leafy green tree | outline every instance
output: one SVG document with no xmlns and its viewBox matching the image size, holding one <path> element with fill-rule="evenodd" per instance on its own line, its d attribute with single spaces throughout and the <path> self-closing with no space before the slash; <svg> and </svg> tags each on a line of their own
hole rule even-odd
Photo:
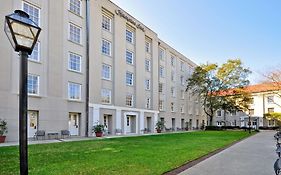
<svg viewBox="0 0 281 175">
<path fill-rule="evenodd" d="M 223 108 L 226 110 L 230 110 L 233 108 L 237 108 L 240 106 L 236 104 L 239 98 L 235 95 L 234 90 L 239 91 L 249 84 L 248 75 L 252 72 L 248 69 L 243 67 L 241 60 L 237 59 L 229 60 L 225 63 L 220 66 L 217 64 L 204 64 L 196 67 L 192 75 L 187 81 L 187 91 L 191 91 L 193 95 L 197 94 L 200 98 L 205 113 L 208 117 L 211 125 L 213 124 L 213 118 L 216 111 Z M 243 97 L 241 93 L 240 98 Z"/>
</svg>

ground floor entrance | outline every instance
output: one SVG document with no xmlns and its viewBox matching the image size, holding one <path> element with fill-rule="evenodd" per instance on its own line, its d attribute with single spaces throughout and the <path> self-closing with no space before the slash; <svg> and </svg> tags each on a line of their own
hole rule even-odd
<svg viewBox="0 0 281 175">
<path fill-rule="evenodd" d="M 28 136 L 29 138 L 34 137 L 35 134 L 38 129 L 38 118 L 39 112 L 37 111 L 28 111 Z"/>
<path fill-rule="evenodd" d="M 136 133 L 136 116 L 134 115 L 126 115 L 125 119 L 126 121 L 125 128 L 124 126 L 126 134 Z"/>
<path fill-rule="evenodd" d="M 81 135 L 80 134 L 80 118 L 81 114 L 79 113 L 69 113 L 69 127 L 70 135 L 77 136 Z"/>
<path fill-rule="evenodd" d="M 104 114 L 103 119 L 103 123 L 105 127 L 105 130 L 106 134 L 110 134 L 114 133 L 113 130 L 113 118 L 111 114 Z"/>
</svg>

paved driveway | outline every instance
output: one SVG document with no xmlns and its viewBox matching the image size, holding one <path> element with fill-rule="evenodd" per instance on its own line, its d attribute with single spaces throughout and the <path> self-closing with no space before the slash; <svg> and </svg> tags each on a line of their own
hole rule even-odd
<svg viewBox="0 0 281 175">
<path fill-rule="evenodd" d="M 277 158 L 277 154 L 275 153 L 276 145 L 276 141 L 272 138 L 275 132 L 271 131 L 262 131 L 254 136 L 242 141 L 223 151 L 207 159 L 185 171 L 180 174 L 183 175 L 274 175 L 273 164 Z"/>
</svg>

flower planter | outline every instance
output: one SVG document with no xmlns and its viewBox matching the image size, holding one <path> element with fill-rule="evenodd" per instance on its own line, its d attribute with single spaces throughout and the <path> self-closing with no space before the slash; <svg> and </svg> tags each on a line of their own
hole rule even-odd
<svg viewBox="0 0 281 175">
<path fill-rule="evenodd" d="M 6 136 L 0 136 L 0 143 L 4 143 L 5 141 Z"/>
<path fill-rule="evenodd" d="M 157 129 L 157 133 L 161 133 L 161 130 L 159 129 Z"/>
<path fill-rule="evenodd" d="M 96 137 L 102 137 L 103 135 L 103 133 L 101 132 L 95 132 Z"/>
</svg>

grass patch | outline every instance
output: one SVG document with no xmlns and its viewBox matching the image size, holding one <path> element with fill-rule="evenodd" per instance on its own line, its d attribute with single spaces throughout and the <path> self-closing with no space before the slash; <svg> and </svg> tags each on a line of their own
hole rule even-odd
<svg viewBox="0 0 281 175">
<path fill-rule="evenodd" d="M 177 167 L 189 161 L 205 155 L 210 152 L 230 144 L 235 141 L 242 139 L 249 136 L 248 132 L 238 131 L 203 131 L 201 132 L 194 132 L 156 135 L 148 136 L 119 138 L 96 140 L 73 142 L 69 142 L 35 145 L 29 145 L 29 173 L 39 175 L 70 175 L 83 174 L 108 175 L 117 174 L 123 175 L 127 174 L 142 175 L 150 175 L 161 174 Z M 19 174 L 19 162 L 18 147 L 15 146 L 11 147 L 0 147 L 0 174 Z"/>
</svg>

